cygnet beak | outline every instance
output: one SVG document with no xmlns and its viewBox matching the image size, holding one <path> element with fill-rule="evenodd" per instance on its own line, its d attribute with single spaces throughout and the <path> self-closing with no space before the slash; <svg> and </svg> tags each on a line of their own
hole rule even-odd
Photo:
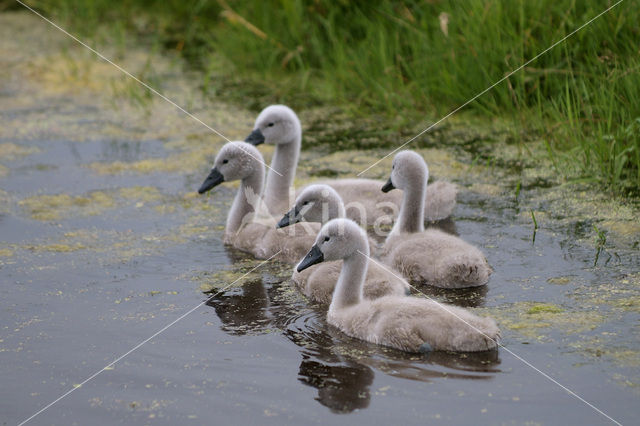
<svg viewBox="0 0 640 426">
<path fill-rule="evenodd" d="M 249 143 L 255 146 L 259 145 L 265 142 L 265 138 L 260 129 L 255 129 L 249 134 L 245 140 L 245 142 Z"/>
<path fill-rule="evenodd" d="M 296 223 L 300 222 L 300 212 L 296 205 L 290 211 L 285 214 L 277 224 L 275 229 L 283 228 Z"/>
<path fill-rule="evenodd" d="M 392 182 L 391 178 L 390 176 L 388 180 L 385 184 L 385 185 L 381 188 L 382 192 L 386 193 L 394 189 L 395 189 L 395 187 Z"/>
<path fill-rule="evenodd" d="M 214 167 L 201 186 L 198 191 L 199 194 L 203 194 L 221 183 L 224 182 L 224 178 L 222 174 Z"/>
<path fill-rule="evenodd" d="M 322 252 L 317 245 L 314 244 L 309 252 L 302 260 L 297 267 L 297 272 L 301 272 L 311 266 L 324 261 L 324 256 Z"/>
</svg>

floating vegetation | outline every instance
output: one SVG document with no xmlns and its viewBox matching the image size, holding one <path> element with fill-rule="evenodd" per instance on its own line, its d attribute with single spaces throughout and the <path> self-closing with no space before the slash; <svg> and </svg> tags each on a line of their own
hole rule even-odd
<svg viewBox="0 0 640 426">
<path fill-rule="evenodd" d="M 129 162 L 117 161 L 110 163 L 96 162 L 89 164 L 89 167 L 96 172 L 103 175 L 110 174 L 135 173 L 146 174 L 162 172 L 169 173 L 183 172 L 191 170 L 196 170 L 204 166 L 205 162 L 205 158 L 200 154 L 192 153 L 174 155 L 164 158 L 159 158 L 147 159 L 134 162 Z"/>
<path fill-rule="evenodd" d="M 13 250 L 5 248 L 0 248 L 0 257 L 12 257 L 14 254 Z"/>
<path fill-rule="evenodd" d="M 636 273 L 627 276 L 614 283 L 602 283 L 596 286 L 583 286 L 576 289 L 570 296 L 583 305 L 595 309 L 599 309 L 603 306 L 609 306 L 614 309 L 621 312 L 631 312 L 640 313 L 640 273 Z"/>
<path fill-rule="evenodd" d="M 209 232 L 210 230 L 208 226 L 204 225 L 188 224 L 184 224 L 179 227 L 179 234 L 187 236 L 202 236 Z"/>
<path fill-rule="evenodd" d="M 164 199 L 163 195 L 156 187 L 134 186 L 107 191 L 93 191 L 85 195 L 75 196 L 67 194 L 45 195 L 32 196 L 19 201 L 18 205 L 26 209 L 32 219 L 44 221 L 55 221 L 72 216 L 93 216 L 102 214 L 106 211 L 123 205 L 122 200 L 134 201 L 137 208 L 141 207 L 148 203 L 158 202 Z"/>
<path fill-rule="evenodd" d="M 614 343 L 611 340 L 617 336 L 610 336 L 604 333 L 603 335 L 593 336 L 586 338 L 576 342 L 569 343 L 569 346 L 587 356 L 597 358 L 607 358 L 617 364 L 626 367 L 640 367 L 640 351 L 636 349 L 631 349 L 627 346 Z"/>
<path fill-rule="evenodd" d="M 75 253 L 82 251 L 93 259 L 97 259 L 101 264 L 120 263 L 128 262 L 137 257 L 148 256 L 159 253 L 168 246 L 188 241 L 178 228 L 173 228 L 156 233 L 144 234 L 129 231 L 112 231 L 77 229 L 65 233 L 61 236 L 47 238 L 41 241 L 26 242 L 13 248 L 12 251 L 25 250 L 29 253 Z M 98 258 L 94 254 L 99 254 Z"/>
<path fill-rule="evenodd" d="M 534 306 L 533 306 L 527 310 L 527 314 L 551 313 L 560 313 L 564 311 L 563 309 L 555 305 L 549 304 L 545 304 L 541 303 Z"/>
<path fill-rule="evenodd" d="M 11 160 L 20 157 L 30 155 L 34 153 L 40 152 L 40 149 L 33 147 L 26 147 L 12 143 L 0 143 L 0 159 L 5 160 Z"/>
<path fill-rule="evenodd" d="M 29 250 L 37 252 L 42 251 L 64 253 L 72 252 L 85 249 L 86 247 L 81 244 L 77 243 L 72 245 L 68 244 L 58 244 L 36 245 L 27 247 Z"/>
<path fill-rule="evenodd" d="M 509 329 L 528 338 L 535 338 L 541 340 L 548 340 L 551 333 L 571 334 L 580 333 L 594 329 L 600 325 L 605 319 L 604 315 L 598 312 L 584 310 L 580 311 L 570 311 L 553 304 L 521 301 L 499 307 L 485 308 L 476 308 L 481 312 L 494 317 L 501 327 Z"/>
<path fill-rule="evenodd" d="M 95 215 L 100 214 L 105 210 L 115 207 L 115 203 L 112 197 L 103 191 L 94 191 L 84 196 L 73 196 L 68 194 L 46 195 L 40 195 L 29 197 L 20 201 L 18 204 L 27 210 L 28 213 L 34 220 L 49 221 L 59 220 L 72 212 L 80 212 L 84 215 Z"/>
<path fill-rule="evenodd" d="M 245 272 L 242 267 L 237 270 L 235 265 L 233 270 L 225 269 L 213 272 L 203 271 L 191 277 L 192 281 L 198 282 L 200 291 L 207 293 L 228 289 L 242 287 L 243 284 L 248 281 L 259 279 L 261 276 L 262 271 Z"/>
<path fill-rule="evenodd" d="M 143 186 L 134 186 L 132 187 L 126 187 L 118 189 L 118 194 L 123 198 L 136 201 L 145 203 L 148 202 L 160 201 L 163 197 L 162 193 L 155 187 Z"/>
<path fill-rule="evenodd" d="M 558 285 L 566 285 L 572 282 L 572 277 L 565 276 L 562 276 L 558 277 L 554 277 L 547 279 L 547 282 L 551 284 Z"/>
</svg>

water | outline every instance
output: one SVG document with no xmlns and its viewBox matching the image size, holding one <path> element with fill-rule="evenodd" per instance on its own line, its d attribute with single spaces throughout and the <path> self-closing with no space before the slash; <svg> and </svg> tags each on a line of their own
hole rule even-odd
<svg viewBox="0 0 640 426">
<path fill-rule="evenodd" d="M 503 349 L 492 353 L 411 355 L 350 339 L 326 324 L 323 308 L 311 305 L 287 283 L 291 267 L 272 262 L 247 274 L 258 262 L 221 244 L 222 226 L 235 189 L 222 185 L 205 198 L 194 193 L 222 142 L 157 99 L 141 110 L 115 98 L 104 80 L 124 84 L 116 72 L 93 66 L 85 86 L 76 87 L 77 76 L 63 72 L 74 64 L 93 63 L 90 57 L 37 48 L 40 39 L 64 45 L 45 25 L 22 14 L 3 14 L 1 29 L 17 35 L 2 38 L 4 73 L 0 90 L 0 259 L 0 418 L 5 425 L 21 422 L 199 304 L 197 309 L 33 419 L 32 424 L 140 423 L 381 424 L 387 423 L 602 424 L 608 420 Z M 509 172 L 470 168 L 442 151 L 423 150 L 435 174 L 455 180 L 462 187 L 454 220 L 445 226 L 483 249 L 495 271 L 486 289 L 449 292 L 420 288 L 428 296 L 474 308 L 479 314 L 495 316 L 502 330 L 504 346 L 617 420 L 632 424 L 639 413 L 639 258 L 637 249 L 609 246 L 599 252 L 587 239 L 592 226 L 588 219 L 566 221 L 554 214 L 537 216 L 542 225 L 534 237 L 527 210 L 506 193 L 492 190 L 494 178 L 509 179 Z M 221 132 L 239 139 L 251 128 L 252 114 L 224 104 L 195 103 L 194 109 L 208 122 L 219 124 Z M 303 154 L 301 177 L 314 168 L 356 169 L 381 153 L 310 153 Z M 165 90 L 174 97 L 184 96 L 184 84 L 168 71 L 174 69 L 159 59 L 158 71 L 167 73 Z M 542 188 L 530 187 L 520 193 L 520 200 L 539 199 Z M 384 164 L 376 172 L 381 177 L 387 173 Z M 15 31 L 21 25 L 30 31 Z"/>
</svg>

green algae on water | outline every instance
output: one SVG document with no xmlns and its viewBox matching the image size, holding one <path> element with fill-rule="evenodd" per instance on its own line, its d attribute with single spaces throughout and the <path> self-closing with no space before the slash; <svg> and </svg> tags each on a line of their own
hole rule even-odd
<svg viewBox="0 0 640 426">
<path fill-rule="evenodd" d="M 570 296 L 586 307 L 590 307 L 597 310 L 603 306 L 608 306 L 621 313 L 630 312 L 640 313 L 640 273 L 634 273 L 622 278 L 616 282 L 602 283 L 596 286 L 582 286 L 575 289 Z"/>
<path fill-rule="evenodd" d="M 566 335 L 581 333 L 595 329 L 605 321 L 605 316 L 598 312 L 590 310 L 569 311 L 553 304 L 521 301 L 499 307 L 483 308 L 477 308 L 480 312 L 494 318 L 498 323 L 500 327 L 506 328 L 524 336 L 541 340 L 549 339 L 549 333 L 560 333 Z"/>
<path fill-rule="evenodd" d="M 572 282 L 572 277 L 566 276 L 558 276 L 560 277 L 556 277 L 548 278 L 547 281 L 549 284 L 560 285 L 564 285 L 568 284 Z"/>
<path fill-rule="evenodd" d="M 68 244 L 59 244 L 53 243 L 55 244 L 38 245 L 32 246 L 28 246 L 29 249 L 36 252 L 41 251 L 53 252 L 62 253 L 74 252 L 76 251 L 85 249 L 86 247 L 81 244 L 77 243 L 72 245 Z"/>
<path fill-rule="evenodd" d="M 118 194 L 123 198 L 132 200 L 140 202 L 149 202 L 158 201 L 162 199 L 163 197 L 161 193 L 157 188 L 148 186 L 135 186 L 131 187 L 123 187 L 118 190 Z"/>
<path fill-rule="evenodd" d="M 26 147 L 14 144 L 15 143 L 0 143 L 0 160 L 11 160 L 16 158 L 25 156 L 40 152 L 40 149 L 35 147 Z"/>
<path fill-rule="evenodd" d="M 35 220 L 48 221 L 58 220 L 67 216 L 68 213 L 75 210 L 81 211 L 86 215 L 96 215 L 107 209 L 111 208 L 115 206 L 113 199 L 105 193 L 101 191 L 95 191 L 85 196 L 73 196 L 68 194 L 46 195 L 41 195 L 29 197 L 20 201 L 18 204 L 26 209 L 29 215 Z"/>
<path fill-rule="evenodd" d="M 5 248 L 0 248 L 0 257 L 12 257 L 14 254 L 13 250 Z"/>
<path fill-rule="evenodd" d="M 67 218 L 71 216 L 79 216 L 83 217 L 99 215 L 122 204 L 122 200 L 134 201 L 136 207 L 141 207 L 148 203 L 161 201 L 164 197 L 156 187 L 134 186 L 121 188 L 117 190 L 103 191 L 99 190 L 76 196 L 68 194 L 40 195 L 31 196 L 20 201 L 17 204 L 25 209 L 32 219 L 43 221 L 55 221 Z"/>
<path fill-rule="evenodd" d="M 535 305 L 528 309 L 527 314 L 551 313 L 559 313 L 563 312 L 563 309 L 555 305 L 549 304 L 540 303 Z"/>
</svg>

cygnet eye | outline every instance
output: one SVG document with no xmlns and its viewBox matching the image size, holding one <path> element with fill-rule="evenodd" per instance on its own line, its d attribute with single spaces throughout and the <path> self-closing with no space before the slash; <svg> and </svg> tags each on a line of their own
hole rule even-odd
<svg viewBox="0 0 640 426">
<path fill-rule="evenodd" d="M 324 241 L 324 242 L 328 242 L 330 239 L 330 237 L 329 236 L 325 236 Z"/>
<path fill-rule="evenodd" d="M 303 206 L 305 206 L 309 204 L 309 202 L 308 201 L 304 201 L 303 204 Z"/>
<path fill-rule="evenodd" d="M 224 159 L 222 162 L 223 164 L 227 164 L 228 163 L 228 159 Z"/>
<path fill-rule="evenodd" d="M 266 125 L 269 127 L 273 127 L 275 123 L 273 122 L 271 122 Z"/>
</svg>

